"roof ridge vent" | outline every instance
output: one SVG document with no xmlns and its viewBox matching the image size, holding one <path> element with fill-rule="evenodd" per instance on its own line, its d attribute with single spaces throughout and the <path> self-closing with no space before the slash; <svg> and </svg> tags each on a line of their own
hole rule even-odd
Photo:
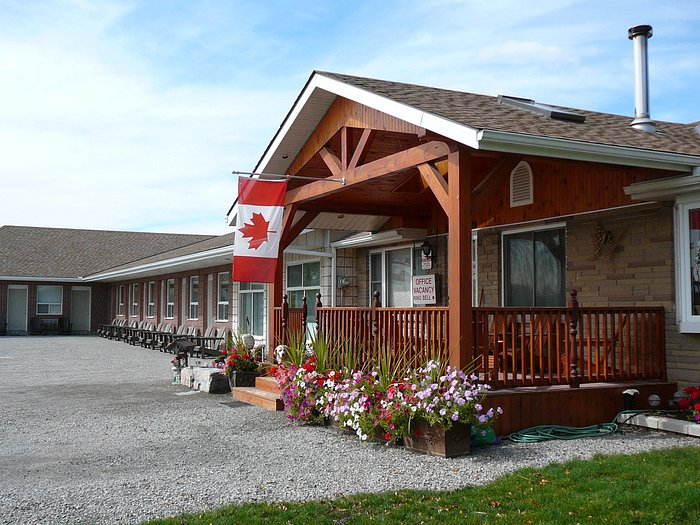
<svg viewBox="0 0 700 525">
<path fill-rule="evenodd" d="M 574 113 L 536 102 L 535 100 L 510 96 L 498 95 L 497 99 L 497 103 L 501 105 L 506 105 L 514 107 L 518 109 L 526 110 L 550 119 L 581 123 L 585 122 L 586 116 Z"/>
<path fill-rule="evenodd" d="M 533 184 L 532 171 L 530 165 L 524 161 L 520 161 L 512 171 L 510 177 L 510 206 L 514 207 L 533 204 Z"/>
</svg>

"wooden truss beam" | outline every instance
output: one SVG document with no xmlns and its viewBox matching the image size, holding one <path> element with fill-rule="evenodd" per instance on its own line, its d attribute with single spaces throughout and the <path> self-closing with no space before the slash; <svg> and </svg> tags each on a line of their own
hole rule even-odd
<svg viewBox="0 0 700 525">
<path fill-rule="evenodd" d="M 376 130 L 369 129 L 365 129 L 360 138 L 357 146 L 347 167 L 349 169 L 353 169 L 364 162 L 364 159 L 376 135 Z"/>
<path fill-rule="evenodd" d="M 436 169 L 434 165 L 430 163 L 426 163 L 418 166 L 418 169 L 425 184 L 430 188 L 446 215 L 449 216 L 450 210 L 450 202 L 447 182 L 440 172 Z"/>
<path fill-rule="evenodd" d="M 322 148 L 320 152 L 322 158 L 335 178 L 339 176 L 333 170 L 340 169 L 341 177 L 345 178 L 345 184 L 335 183 L 322 179 L 288 191 L 286 197 L 285 206 L 307 202 L 341 191 L 346 188 L 389 174 L 405 170 L 433 160 L 445 157 L 449 154 L 449 146 L 443 142 L 434 141 L 411 148 L 342 172 L 341 161 L 327 148 Z"/>
</svg>

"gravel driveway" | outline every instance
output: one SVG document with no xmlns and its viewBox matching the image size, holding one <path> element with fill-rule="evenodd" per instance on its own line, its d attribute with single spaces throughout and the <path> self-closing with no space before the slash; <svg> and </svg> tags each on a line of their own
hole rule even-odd
<svg viewBox="0 0 700 525">
<path fill-rule="evenodd" d="M 686 445 L 700 446 L 698 439 L 653 432 L 629 432 L 603 438 L 532 445 L 507 445 L 476 450 L 472 456 L 449 460 L 415 454 L 399 448 L 363 442 L 330 428 L 304 427 L 287 421 L 283 415 L 232 402 L 229 395 L 192 394 L 186 387 L 170 385 L 170 355 L 93 337 L 0 337 L 0 524 L 57 523 L 138 523 L 142 520 L 215 507 L 223 504 L 253 501 L 317 499 L 359 492 L 395 490 L 401 488 L 450 489 L 487 482 L 516 468 L 590 456 L 597 452 L 621 453 Z"/>
</svg>

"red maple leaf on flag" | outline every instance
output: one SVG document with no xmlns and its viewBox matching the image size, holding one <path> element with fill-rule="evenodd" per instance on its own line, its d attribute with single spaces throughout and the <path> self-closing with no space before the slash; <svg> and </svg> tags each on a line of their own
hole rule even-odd
<svg viewBox="0 0 700 525">
<path fill-rule="evenodd" d="M 250 238 L 249 243 L 249 249 L 258 249 L 262 244 L 268 240 L 268 231 L 269 221 L 265 220 L 264 216 L 260 213 L 254 212 L 249 224 L 246 222 L 239 230 L 244 238 Z"/>
</svg>

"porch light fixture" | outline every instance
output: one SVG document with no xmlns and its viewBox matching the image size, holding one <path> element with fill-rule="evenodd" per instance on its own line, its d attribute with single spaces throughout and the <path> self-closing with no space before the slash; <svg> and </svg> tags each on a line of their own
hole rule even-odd
<svg viewBox="0 0 700 525">
<path fill-rule="evenodd" d="M 427 257 L 432 257 L 432 246 L 429 242 L 427 238 L 426 238 L 421 246 L 422 253 Z"/>
</svg>

